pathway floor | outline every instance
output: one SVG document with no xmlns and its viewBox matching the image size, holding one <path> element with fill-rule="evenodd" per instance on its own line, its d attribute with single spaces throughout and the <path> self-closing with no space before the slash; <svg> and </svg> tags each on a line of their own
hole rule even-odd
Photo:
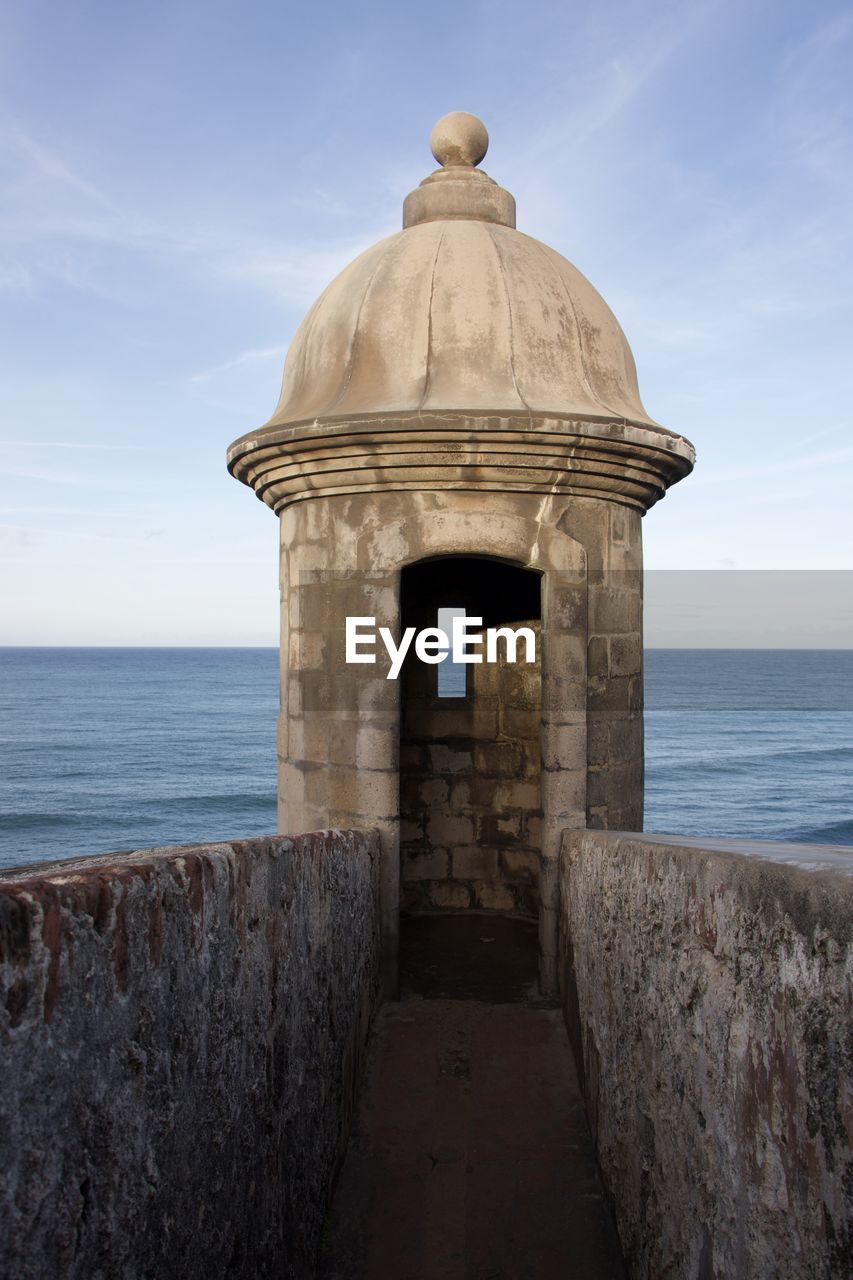
<svg viewBox="0 0 853 1280">
<path fill-rule="evenodd" d="M 319 1274 L 322 1280 L 606 1280 L 621 1280 L 624 1274 L 615 1233 L 600 1184 L 573 1063 L 559 1010 L 536 1002 L 530 944 L 536 925 L 483 914 L 475 917 L 412 918 L 403 933 L 403 1000 L 382 1007 L 372 1033 L 367 1071 L 353 1133 L 328 1222 Z"/>
</svg>

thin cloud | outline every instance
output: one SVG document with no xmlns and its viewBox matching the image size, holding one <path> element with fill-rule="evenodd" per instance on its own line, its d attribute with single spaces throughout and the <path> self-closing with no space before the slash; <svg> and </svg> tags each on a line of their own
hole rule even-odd
<svg viewBox="0 0 853 1280">
<path fill-rule="evenodd" d="M 83 488 L 97 491 L 114 489 L 114 483 L 105 476 L 90 474 L 82 475 L 37 467 L 35 468 L 4 465 L 0 469 L 0 477 L 10 477 L 14 479 L 34 480 L 42 483 L 71 488 Z"/>
<path fill-rule="evenodd" d="M 119 212 L 116 205 L 102 190 L 69 167 L 59 155 L 39 142 L 22 128 L 16 125 L 7 126 L 0 134 L 0 146 L 25 159 L 40 176 L 71 189 L 113 213 Z"/>
<path fill-rule="evenodd" d="M 632 31 L 626 16 L 623 35 L 614 35 L 618 50 L 602 63 L 597 62 L 585 76 L 574 78 L 568 90 L 576 105 L 567 109 L 566 86 L 561 83 L 559 100 L 550 91 L 522 105 L 514 100 L 511 113 L 520 121 L 514 129 L 511 117 L 502 124 L 502 131 L 508 135 L 504 151 L 509 169 L 517 174 L 532 170 L 538 173 L 564 169 L 571 156 L 618 120 L 690 39 L 699 34 L 706 21 L 719 6 L 719 0 L 712 0 L 677 11 L 668 8 L 655 24 L 644 11 L 642 23 Z"/>
<path fill-rule="evenodd" d="M 219 261 L 219 273 L 231 281 L 257 289 L 281 302 L 305 306 L 313 302 L 321 291 L 356 257 L 389 233 L 387 226 L 378 230 L 374 228 L 356 237 L 348 236 L 318 248 L 306 248 L 305 244 L 275 243 L 248 245 L 238 252 L 224 253 Z"/>
<path fill-rule="evenodd" d="M 206 383 L 221 374 L 242 366 L 265 362 L 275 359 L 282 359 L 284 350 L 283 343 L 273 346 L 249 349 L 230 359 L 189 376 L 188 381 L 195 384 Z"/>
</svg>

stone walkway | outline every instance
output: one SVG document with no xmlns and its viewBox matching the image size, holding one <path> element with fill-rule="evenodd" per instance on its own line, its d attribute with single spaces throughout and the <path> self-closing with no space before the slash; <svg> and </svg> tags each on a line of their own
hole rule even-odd
<svg viewBox="0 0 853 1280">
<path fill-rule="evenodd" d="M 530 950 L 508 936 L 520 923 L 482 915 L 461 925 L 428 922 L 404 943 L 404 999 L 384 1006 L 375 1023 L 358 1116 L 327 1226 L 319 1275 L 324 1280 L 607 1280 L 624 1277 L 614 1230 L 602 1193 L 571 1055 L 559 1011 L 536 1003 L 523 979 L 530 976 Z M 428 956 L 424 939 L 440 944 L 433 964 L 409 965 Z M 429 998 L 453 987 L 454 971 L 464 998 Z M 484 985 L 494 1000 L 471 999 L 471 992 Z M 503 985 L 494 976 L 503 966 Z"/>
</svg>

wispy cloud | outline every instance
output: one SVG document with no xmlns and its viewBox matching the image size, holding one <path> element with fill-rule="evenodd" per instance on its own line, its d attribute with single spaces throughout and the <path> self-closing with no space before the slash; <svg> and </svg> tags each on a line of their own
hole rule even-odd
<svg viewBox="0 0 853 1280">
<path fill-rule="evenodd" d="M 240 353 L 234 357 L 189 376 L 188 381 L 195 384 L 207 383 L 219 375 L 244 366 L 275 360 L 281 360 L 283 355 L 283 347 L 281 343 L 273 346 L 249 349 Z"/>
<path fill-rule="evenodd" d="M 501 128 L 506 135 L 503 152 L 513 173 L 559 174 L 575 163 L 573 158 L 594 139 L 622 119 L 644 91 L 650 86 L 686 43 L 701 33 L 702 27 L 720 5 L 720 0 L 702 0 L 675 10 L 669 6 L 659 13 L 619 6 L 602 33 L 587 32 L 588 41 L 601 47 L 576 65 L 570 78 L 549 85 L 537 95 L 525 94 L 523 100 L 514 99 Z"/>
<path fill-rule="evenodd" d="M 219 273 L 233 282 L 253 287 L 280 301 L 306 306 L 313 302 L 321 291 L 352 260 L 389 232 L 387 226 L 365 232 L 356 237 L 349 235 L 321 246 L 269 242 L 265 244 L 251 244 L 223 253 L 219 261 Z"/>
<path fill-rule="evenodd" d="M 115 484 L 108 476 L 92 472 L 83 474 L 40 467 L 33 467 L 2 464 L 0 468 L 0 478 L 9 477 L 15 480 L 28 480 L 60 487 L 83 488 L 95 491 L 114 490 Z"/>
<path fill-rule="evenodd" d="M 17 123 L 7 122 L 0 130 L 0 147 L 28 162 L 29 169 L 45 179 L 75 192 L 111 213 L 120 212 L 112 200 L 98 187 L 73 170 L 61 156 L 37 140 Z"/>
<path fill-rule="evenodd" d="M 350 260 L 394 228 L 384 224 L 312 245 L 302 236 L 277 239 L 246 231 L 224 220 L 197 224 L 190 216 L 170 223 L 144 209 L 129 209 L 72 168 L 61 156 L 35 140 L 19 123 L 0 125 L 0 155 L 13 170 L 6 180 L 6 198 L 0 221 L 6 252 L 0 263 L 0 290 L 17 293 L 53 283 L 106 296 L 110 296 L 112 265 L 98 261 L 98 249 L 117 250 L 158 263 L 174 274 L 175 264 L 182 261 L 188 274 L 203 268 L 207 274 L 287 304 L 305 307 Z M 345 220 L 343 207 L 340 216 L 352 227 L 356 214 Z"/>
<path fill-rule="evenodd" d="M 848 200 L 853 194 L 853 109 L 849 90 L 851 57 L 853 53 L 853 13 L 847 11 L 817 24 L 807 37 L 790 49 L 780 63 L 775 108 L 776 135 L 798 166 L 811 178 L 821 183 L 825 190 L 834 191 Z"/>
</svg>

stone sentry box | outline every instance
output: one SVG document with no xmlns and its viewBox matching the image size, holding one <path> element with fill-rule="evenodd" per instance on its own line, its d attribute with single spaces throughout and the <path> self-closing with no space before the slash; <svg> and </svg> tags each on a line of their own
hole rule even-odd
<svg viewBox="0 0 853 1280">
<path fill-rule="evenodd" d="M 401 739 L 412 762 L 412 714 L 402 717 L 404 688 L 418 701 L 411 681 L 386 679 L 389 662 L 380 645 L 375 666 L 345 662 L 345 618 L 372 617 L 399 637 L 403 573 L 423 562 L 466 557 L 533 572 L 540 578 L 539 811 L 529 802 L 507 805 L 521 823 L 516 844 L 488 840 L 487 800 L 441 813 L 473 839 L 433 843 L 446 851 L 446 907 L 491 903 L 539 912 L 540 980 L 546 994 L 556 991 L 557 858 L 562 830 L 587 826 L 639 830 L 642 826 L 642 516 L 670 485 L 691 471 L 694 449 L 649 418 L 639 398 L 634 362 L 622 329 L 590 283 L 560 254 L 516 230 L 514 198 L 478 169 L 489 142 L 484 125 L 466 113 L 450 113 L 433 129 L 432 148 L 440 167 L 404 203 L 404 230 L 374 245 L 345 269 L 313 305 L 289 348 L 279 405 L 269 422 L 231 445 L 228 468 L 281 517 L 281 715 L 279 724 L 279 828 L 292 833 L 326 827 L 378 827 L 382 841 L 381 899 L 386 991 L 394 992 L 401 902 Z M 412 826 L 406 825 L 404 892 L 417 902 Z M 425 791 L 405 816 L 408 825 L 430 819 L 421 812 Z M 518 782 L 534 782 L 528 755 L 521 749 Z M 495 691 L 474 683 L 484 706 Z"/>
</svg>

